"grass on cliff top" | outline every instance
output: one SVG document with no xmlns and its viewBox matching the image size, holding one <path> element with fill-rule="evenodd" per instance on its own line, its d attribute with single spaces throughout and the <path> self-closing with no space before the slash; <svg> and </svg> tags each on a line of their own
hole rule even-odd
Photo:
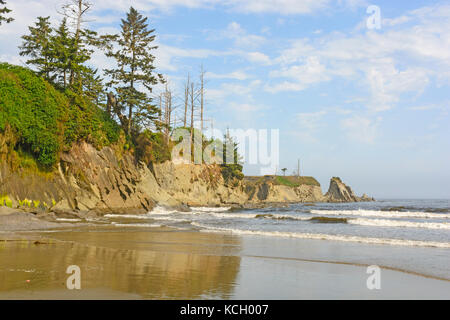
<svg viewBox="0 0 450 320">
<path fill-rule="evenodd" d="M 320 186 L 320 184 L 315 178 L 307 176 L 299 176 L 301 177 L 293 176 L 276 176 L 269 175 L 265 176 L 249 176 L 244 178 L 247 183 L 259 184 L 257 183 L 271 182 L 276 185 L 282 185 L 290 187 L 297 187 L 301 185 L 316 186 Z"/>
<path fill-rule="evenodd" d="M 315 178 L 306 176 L 299 176 L 301 177 L 293 176 L 276 176 L 275 183 L 281 185 L 289 186 L 290 187 L 297 187 L 301 185 L 317 186 L 321 187 L 319 183 Z"/>
</svg>

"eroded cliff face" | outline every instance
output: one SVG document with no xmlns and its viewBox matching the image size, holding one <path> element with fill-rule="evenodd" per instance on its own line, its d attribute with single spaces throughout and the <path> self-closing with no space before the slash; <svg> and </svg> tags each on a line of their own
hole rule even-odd
<svg viewBox="0 0 450 320">
<path fill-rule="evenodd" d="M 215 165 L 174 164 L 168 161 L 163 163 L 154 165 L 153 168 L 156 179 L 160 188 L 166 191 L 172 198 L 181 203 L 190 206 L 209 206 L 232 205 L 241 205 L 247 202 L 248 197 L 241 183 L 237 183 L 234 185 L 227 185 L 224 180 L 219 166 Z"/>
<path fill-rule="evenodd" d="M 187 206 L 254 206 L 272 203 L 307 202 L 343 202 L 364 201 L 368 199 L 357 197 L 350 188 L 337 178 L 331 179 L 330 187 L 326 195 L 322 194 L 320 186 L 314 185 L 302 185 L 295 187 L 277 184 L 266 180 L 252 183 L 246 180 L 227 183 L 222 176 L 220 167 L 216 165 L 175 164 L 171 162 L 156 164 L 149 167 L 142 163 L 137 163 L 133 155 L 120 153 L 109 147 L 98 150 L 86 143 L 79 143 L 63 155 L 56 171 L 49 173 L 31 173 L 26 171 L 14 170 L 4 160 L 0 164 L 0 198 L 8 200 L 12 206 L 34 209 L 50 210 L 57 213 L 65 213 L 73 211 L 83 212 L 93 215 L 101 215 L 105 213 L 144 213 L 152 210 L 155 205 L 174 207 L 188 210 Z"/>
<path fill-rule="evenodd" d="M 29 207 L 31 209 L 48 209 L 67 212 L 73 210 L 102 214 L 108 212 L 149 212 L 156 204 L 155 197 L 166 205 L 174 205 L 179 204 L 168 197 L 164 191 L 159 188 L 153 175 L 147 167 L 137 163 L 131 155 L 123 155 L 119 156 L 109 147 L 98 150 L 86 143 L 81 143 L 74 146 L 69 152 L 62 154 L 60 162 L 56 171 L 47 174 L 17 170 L 12 170 L 4 160 L 0 168 L 0 193 L 9 199 L 13 206 Z"/>
</svg>

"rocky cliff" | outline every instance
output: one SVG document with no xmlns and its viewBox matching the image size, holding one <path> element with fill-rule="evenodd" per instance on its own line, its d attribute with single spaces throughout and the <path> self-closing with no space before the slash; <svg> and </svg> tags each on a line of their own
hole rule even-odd
<svg viewBox="0 0 450 320">
<path fill-rule="evenodd" d="M 370 201 L 374 201 L 374 198 L 368 197 L 365 193 L 362 197 L 358 197 L 351 188 L 344 183 L 342 181 L 339 177 L 333 177 L 330 181 L 330 185 L 328 191 L 325 195 L 325 198 L 330 202 L 353 202 Z"/>
<path fill-rule="evenodd" d="M 0 205 L 7 205 L 15 207 L 27 207 L 31 210 L 50 210 L 57 213 L 65 213 L 73 211 L 83 212 L 90 215 L 99 215 L 109 212 L 143 213 L 149 211 L 156 205 L 184 208 L 188 206 L 253 206 L 271 203 L 302 202 L 322 202 L 326 201 L 343 202 L 367 200 L 356 196 L 351 189 L 336 178 L 332 179 L 327 194 L 323 195 L 319 184 L 279 185 L 273 178 L 261 177 L 256 180 L 246 179 L 227 183 L 222 176 L 220 167 L 213 165 L 176 164 L 168 162 L 147 166 L 143 163 L 138 163 L 132 155 L 119 152 L 109 147 L 98 150 L 86 143 L 78 143 L 68 152 L 62 154 L 57 170 L 46 173 L 12 169 L 7 160 L 0 162 Z"/>
</svg>

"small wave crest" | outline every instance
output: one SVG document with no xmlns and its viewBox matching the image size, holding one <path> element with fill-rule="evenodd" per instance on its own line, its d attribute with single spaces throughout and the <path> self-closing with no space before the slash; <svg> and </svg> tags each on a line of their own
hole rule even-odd
<svg viewBox="0 0 450 320">
<path fill-rule="evenodd" d="M 333 215 L 356 216 L 381 217 L 396 218 L 431 218 L 450 219 L 450 215 L 424 212 L 412 212 L 408 211 L 404 212 L 398 211 L 388 211 L 366 210 L 312 210 L 309 212 L 313 214 L 328 215 Z"/>
<path fill-rule="evenodd" d="M 145 224 L 147 223 L 130 224 L 116 223 L 114 222 L 111 224 L 117 227 L 135 227 L 152 228 L 159 228 L 165 226 L 162 224 Z"/>
<path fill-rule="evenodd" d="M 192 225 L 201 228 L 201 232 L 210 232 L 229 233 L 241 235 L 248 235 L 261 236 L 274 237 L 297 238 L 301 239 L 322 240 L 349 242 L 355 242 L 369 244 L 391 245 L 400 246 L 434 247 L 439 248 L 450 248 L 450 243 L 444 242 L 423 241 L 417 240 L 396 239 L 390 238 L 375 238 L 345 235 L 318 234 L 310 233 L 283 232 L 277 231 L 244 230 L 228 228 L 224 228 L 208 226 L 200 223 L 193 222 Z"/>
<path fill-rule="evenodd" d="M 179 212 L 178 210 L 171 209 L 161 206 L 155 206 L 153 210 L 149 212 L 149 214 L 154 215 L 166 215 Z"/>
<path fill-rule="evenodd" d="M 438 229 L 442 230 L 443 229 L 450 230 L 450 223 L 444 223 L 422 222 L 400 221 L 396 220 L 376 219 L 371 219 L 358 218 L 354 219 L 348 219 L 348 223 L 351 224 L 364 226 L 387 227 L 398 227 L 417 228 L 434 229 Z"/>
<path fill-rule="evenodd" d="M 231 207 L 190 207 L 192 211 L 197 212 L 223 212 L 230 211 Z"/>
</svg>

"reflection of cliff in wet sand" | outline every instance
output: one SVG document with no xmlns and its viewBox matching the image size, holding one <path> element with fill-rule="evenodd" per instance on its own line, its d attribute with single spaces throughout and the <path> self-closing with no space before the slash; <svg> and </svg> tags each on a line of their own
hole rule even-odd
<svg viewBox="0 0 450 320">
<path fill-rule="evenodd" d="M 66 283 L 66 268 L 70 265 L 78 265 L 82 271 L 82 291 L 96 290 L 105 288 L 114 292 L 120 292 L 122 298 L 132 294 L 147 298 L 199 299 L 203 296 L 214 297 L 223 299 L 229 297 L 239 269 L 240 257 L 228 254 L 240 244 L 233 237 L 202 234 L 176 237 L 176 239 L 168 232 L 82 232 L 69 234 L 59 233 L 54 237 L 77 240 L 77 242 L 63 242 L 54 240 L 26 241 L 0 242 L 0 289 L 3 293 L 0 297 L 39 298 L 48 291 L 56 293 L 54 298 L 59 298 L 57 291 L 67 294 Z M 109 298 L 111 294 L 99 292 L 94 298 Z M 135 243 L 137 248 L 130 249 Z"/>
</svg>

